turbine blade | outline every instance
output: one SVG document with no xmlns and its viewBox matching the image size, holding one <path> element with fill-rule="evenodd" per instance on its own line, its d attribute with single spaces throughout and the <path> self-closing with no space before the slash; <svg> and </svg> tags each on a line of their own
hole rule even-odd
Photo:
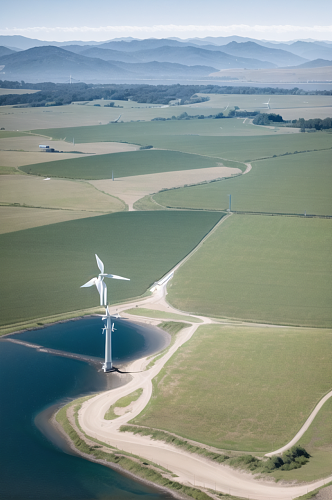
<svg viewBox="0 0 332 500">
<path fill-rule="evenodd" d="M 129 280 L 130 282 L 130 279 L 116 275 L 108 274 L 104 277 L 110 278 L 124 280 Z"/>
<path fill-rule="evenodd" d="M 102 275 L 103 273 L 104 275 L 104 265 L 102 261 L 101 261 L 97 255 L 96 253 L 95 255 L 98 267 Z"/>
<path fill-rule="evenodd" d="M 95 277 L 95 283 L 94 283 L 96 286 L 99 293 L 101 294 L 103 290 L 103 283 L 101 279 L 100 278 L 96 279 Z"/>
<path fill-rule="evenodd" d="M 88 282 L 81 286 L 81 288 L 84 287 L 89 287 L 95 285 L 97 280 L 98 279 L 94 278 L 88 281 Z"/>
</svg>

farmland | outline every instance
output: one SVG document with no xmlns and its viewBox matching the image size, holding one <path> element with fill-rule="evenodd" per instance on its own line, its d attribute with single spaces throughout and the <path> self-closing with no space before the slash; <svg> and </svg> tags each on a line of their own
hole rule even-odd
<svg viewBox="0 0 332 500">
<path fill-rule="evenodd" d="M 191 170 L 218 166 L 216 159 L 209 158 L 202 156 L 175 152 L 171 151 L 146 150 L 142 151 L 123 153 L 115 153 L 107 155 L 89 156 L 83 158 L 44 163 L 22 167 L 21 170 L 30 174 L 65 178 L 93 180 L 94 179 L 111 179 L 113 171 L 115 177 L 126 177 L 134 175 L 144 175 L 153 173 L 174 171 L 181 170 Z"/>
<path fill-rule="evenodd" d="M 143 294 L 152 283 L 161 277 L 189 252 L 220 219 L 220 214 L 210 213 L 197 214 L 190 212 L 142 212 L 132 213 L 124 212 L 48 225 L 0 235 L 2 274 L 1 288 L 2 306 L 1 325 L 89 307 L 98 306 L 99 299 L 95 288 L 79 289 L 82 284 L 95 276 L 97 270 L 94 255 L 97 249 L 108 271 L 131 278 L 130 282 L 108 280 L 108 298 L 111 303 L 117 302 Z M 11 278 L 15 268 L 15 281 Z"/>
<path fill-rule="evenodd" d="M 330 389 L 331 365 L 328 353 L 332 348 L 332 330 L 323 331 L 299 329 L 210 325 L 200 326 L 190 341 L 179 349 L 154 380 L 153 396 L 149 404 L 132 423 L 170 431 L 185 438 L 223 449 L 260 452 L 267 452 L 286 444 L 296 433 L 320 398 Z M 320 367 L 317 371 L 318 359 Z"/>
<path fill-rule="evenodd" d="M 331 302 L 332 298 L 331 281 L 332 263 L 330 250 L 332 242 L 330 220 L 283 217 L 274 217 L 234 215 L 227 219 L 193 256 L 176 273 L 168 288 L 168 299 L 171 304 L 183 311 L 196 312 L 210 316 L 220 316 L 258 322 L 309 326 L 332 327 Z"/>
<path fill-rule="evenodd" d="M 235 107 L 266 112 L 268 99 L 271 111 L 288 118 L 327 116 L 331 109 L 331 96 L 267 95 L 209 95 L 210 101 L 193 105 L 165 107 L 117 100 L 113 108 L 104 100 L 45 108 L 1 108 L 0 116 L 7 130 L 0 131 L 1 201 L 0 255 L 2 267 L 2 326 L 88 309 L 99 304 L 96 288 L 79 289 L 82 284 L 96 275 L 95 252 L 103 259 L 107 271 L 131 278 L 129 282 L 108 280 L 109 301 L 114 304 L 144 295 L 153 283 L 181 261 L 221 219 L 232 194 L 232 210 L 302 215 L 295 217 L 232 214 L 202 245 L 177 271 L 167 287 L 167 302 L 182 311 L 209 316 L 225 323 L 200 327 L 190 341 L 182 346 L 155 381 L 152 402 L 134 422 L 166 430 L 220 448 L 260 453 L 278 448 L 292 438 L 321 396 L 331 389 L 331 359 L 332 297 L 331 220 L 305 217 L 303 213 L 332 216 L 331 179 L 332 135 L 327 130 L 304 134 L 293 128 L 253 126 L 249 119 L 206 119 L 207 115 L 227 112 Z M 313 456 L 307 466 L 295 471 L 274 473 L 277 479 L 311 480 L 331 472 L 330 404 L 323 408 L 301 442 Z M 195 321 L 189 314 L 154 310 L 147 306 L 126 311 L 137 316 Z M 38 144 L 45 143 L 64 152 L 49 156 L 38 151 Z M 204 115 L 204 119 L 179 119 L 150 121 L 154 118 L 169 118 L 183 114 Z M 250 161 L 253 169 L 241 176 Z M 141 145 L 155 148 L 138 151 Z M 109 123 L 121 115 L 119 123 Z M 216 181 L 236 173 L 236 177 Z M 41 176 L 52 177 L 46 183 Z"/>
<path fill-rule="evenodd" d="M 239 178 L 203 185 L 161 192 L 153 197 L 156 202 L 167 207 L 173 207 L 218 210 L 227 208 L 229 203 L 229 194 L 232 194 L 232 209 L 236 211 L 245 211 L 304 214 L 305 210 L 309 214 L 332 215 L 332 203 L 330 193 L 330 188 L 332 180 L 332 171 L 330 165 L 332 150 L 324 150 L 322 151 L 312 152 L 290 155 L 253 162 L 253 168 L 249 175 L 244 175 Z"/>
</svg>

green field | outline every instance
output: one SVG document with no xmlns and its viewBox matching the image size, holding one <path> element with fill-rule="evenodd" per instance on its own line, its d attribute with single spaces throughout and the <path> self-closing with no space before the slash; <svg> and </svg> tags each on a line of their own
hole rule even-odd
<svg viewBox="0 0 332 500">
<path fill-rule="evenodd" d="M 138 417 L 134 418 L 130 423 L 166 430 L 186 438 L 220 448 L 256 452 L 267 452 L 286 444 L 297 432 L 321 397 L 331 388 L 332 367 L 329 354 L 332 347 L 332 330 L 325 330 L 255 327 L 236 327 L 216 325 L 200 326 L 194 336 L 175 353 L 154 380 L 152 400 Z"/>
<path fill-rule="evenodd" d="M 100 299 L 95 288 L 79 288 L 98 272 L 94 254 L 98 254 L 105 264 L 106 271 L 130 278 L 130 282 L 114 280 L 108 280 L 108 300 L 112 303 L 143 294 L 149 286 L 165 274 L 183 258 L 206 234 L 220 220 L 220 214 L 211 213 L 177 212 L 123 212 L 113 214 L 54 224 L 0 235 L 1 287 L 2 304 L 1 325 L 10 324 L 30 319 L 97 306 Z"/>
<path fill-rule="evenodd" d="M 310 219 L 306 218 L 231 215 L 209 238 L 204 244 L 175 274 L 168 286 L 168 301 L 180 310 L 212 316 L 227 317 L 267 323 L 328 327 L 332 327 L 332 253 L 332 221 L 324 219 Z"/>
<path fill-rule="evenodd" d="M 156 150 L 144 150 L 132 152 L 116 153 L 49 162 L 30 165 L 19 168 L 23 171 L 30 174 L 65 178 L 93 180 L 102 179 L 108 179 L 112 178 L 112 171 L 115 178 L 156 173 L 213 167 L 217 167 L 217 160 L 213 158 L 170 151 Z"/>
<path fill-rule="evenodd" d="M 252 171 L 245 175 L 232 179 L 202 185 L 171 190 L 156 194 L 152 197 L 157 203 L 169 207 L 217 210 L 228 208 L 229 202 L 229 194 L 232 194 L 232 210 L 283 213 L 311 214 L 332 215 L 332 199 L 331 195 L 332 175 L 331 161 L 332 157 L 332 150 L 295 154 L 260 161 L 253 163 Z"/>
<path fill-rule="evenodd" d="M 200 154 L 243 162 L 297 151 L 318 150 L 332 147 L 332 135 L 328 132 L 302 133 L 275 134 L 270 128 L 243 124 L 241 120 L 235 119 L 220 120 L 212 119 L 210 120 L 200 120 L 132 123 L 119 123 L 106 125 L 69 128 L 38 129 L 33 131 L 34 133 L 48 136 L 55 140 L 75 137 L 75 143 L 102 142 L 106 141 L 125 142 L 142 145 L 152 145 L 157 148 Z M 254 135 L 245 136 L 241 127 L 247 127 L 253 131 Z M 229 132 L 225 133 L 229 128 Z"/>
</svg>

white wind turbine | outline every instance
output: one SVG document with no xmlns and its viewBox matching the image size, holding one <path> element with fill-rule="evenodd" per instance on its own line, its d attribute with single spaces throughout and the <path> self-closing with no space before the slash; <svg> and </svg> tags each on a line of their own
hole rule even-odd
<svg viewBox="0 0 332 500">
<path fill-rule="evenodd" d="M 267 107 L 267 109 L 270 109 L 270 102 L 271 98 L 270 97 L 267 103 L 262 103 L 265 104 Z"/>
<path fill-rule="evenodd" d="M 104 277 L 115 279 L 126 280 L 130 280 L 130 279 L 115 275 L 109 274 L 104 273 L 104 264 L 95 253 L 95 255 L 98 267 L 100 271 L 98 277 L 93 278 L 80 287 L 89 287 L 95 285 L 97 288 L 100 295 L 100 305 L 107 306 L 107 287 L 104 281 Z"/>
</svg>

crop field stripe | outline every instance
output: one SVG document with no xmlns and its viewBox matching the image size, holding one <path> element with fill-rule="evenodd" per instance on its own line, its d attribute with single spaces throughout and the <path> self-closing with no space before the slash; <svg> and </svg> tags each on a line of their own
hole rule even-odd
<svg viewBox="0 0 332 500">
<path fill-rule="evenodd" d="M 108 280 L 108 296 L 111 303 L 142 295 L 154 282 L 162 277 L 189 253 L 215 225 L 220 219 L 221 214 L 204 212 L 198 213 L 185 211 L 177 212 L 160 211 L 156 212 L 123 212 L 78 220 L 59 223 L 0 235 L 0 256 L 2 279 L 0 285 L 2 300 L 1 326 L 40 317 L 97 306 L 100 299 L 95 288 L 80 289 L 81 285 L 96 275 L 95 252 L 104 261 L 107 271 L 130 278 L 131 282 Z M 12 279 L 12 269 L 15 269 L 15 280 Z"/>
</svg>

